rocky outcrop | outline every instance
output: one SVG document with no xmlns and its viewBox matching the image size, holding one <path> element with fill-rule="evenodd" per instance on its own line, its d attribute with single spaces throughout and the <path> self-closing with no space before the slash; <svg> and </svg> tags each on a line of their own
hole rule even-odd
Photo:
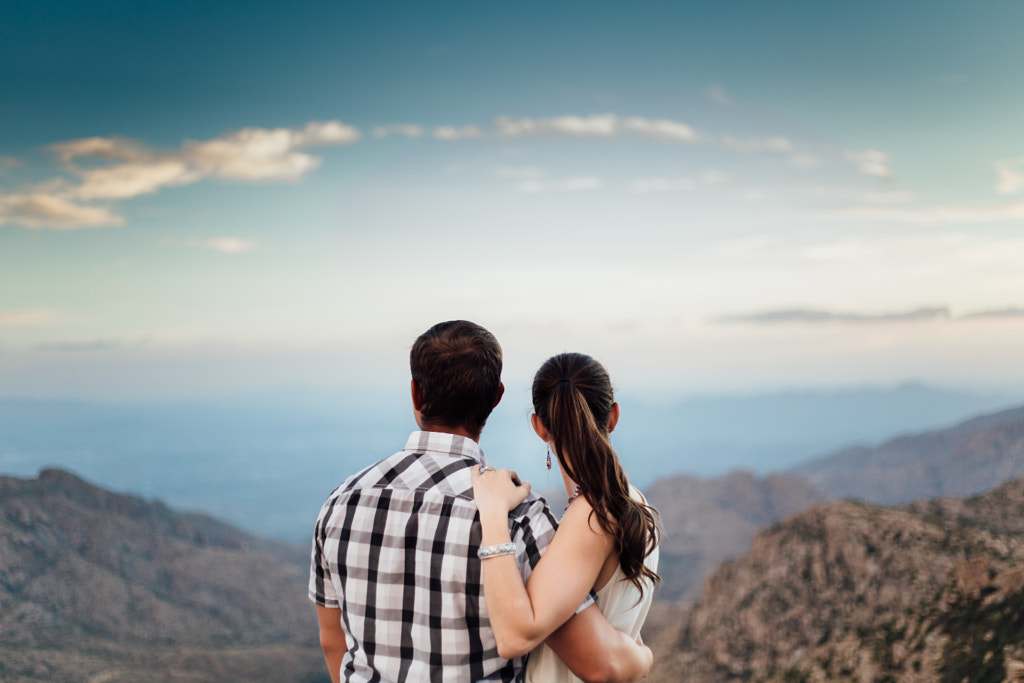
<svg viewBox="0 0 1024 683">
<path fill-rule="evenodd" d="M 665 629 L 654 641 L 657 663 L 651 678 L 655 681 L 1003 681 L 1014 675 L 1024 657 L 1024 509 L 1024 482 L 1015 480 L 978 499 L 940 500 L 899 509 L 885 509 L 849 502 L 830 503 L 806 511 L 758 533 L 747 556 L 722 566 L 708 581 L 699 601 L 679 613 L 676 625 Z"/>
<path fill-rule="evenodd" d="M 825 496 L 798 476 L 776 475 L 760 478 L 747 471 L 737 471 L 719 479 L 707 480 L 684 476 L 661 480 L 647 490 L 647 498 L 659 511 L 663 529 L 660 570 L 663 580 L 658 596 L 659 600 L 696 600 L 705 579 L 720 562 L 740 556 L 748 550 L 751 539 L 757 529 L 824 500 Z"/>
</svg>

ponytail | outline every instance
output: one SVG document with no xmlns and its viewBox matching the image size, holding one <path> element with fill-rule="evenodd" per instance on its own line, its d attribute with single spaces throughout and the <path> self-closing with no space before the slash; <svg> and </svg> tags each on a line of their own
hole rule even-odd
<svg viewBox="0 0 1024 683">
<path fill-rule="evenodd" d="M 643 563 L 659 542 L 660 532 L 654 508 L 632 498 L 628 480 L 609 441 L 607 429 L 614 400 L 609 377 L 603 366 L 596 360 L 583 354 L 569 353 L 552 357 L 538 371 L 533 382 L 533 401 L 536 414 L 551 436 L 559 464 L 568 477 L 576 483 L 589 503 L 600 528 L 611 537 L 624 575 L 643 594 L 645 581 L 660 582 L 660 577 Z"/>
</svg>

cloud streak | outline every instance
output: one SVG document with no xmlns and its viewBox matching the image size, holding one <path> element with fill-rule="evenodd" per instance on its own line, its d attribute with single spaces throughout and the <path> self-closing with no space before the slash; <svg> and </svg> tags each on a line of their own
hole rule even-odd
<svg viewBox="0 0 1024 683">
<path fill-rule="evenodd" d="M 779 310 L 748 314 L 725 316 L 712 319 L 717 323 L 746 323 L 762 325 L 791 324 L 860 323 L 901 322 L 940 319 L 949 319 L 951 315 L 949 307 L 925 307 L 902 312 L 888 313 L 865 313 L 837 312 L 818 309 L 808 309 L 800 308 Z"/>
<path fill-rule="evenodd" d="M 607 113 L 587 116 L 568 115 L 550 118 L 518 118 L 500 117 L 495 120 L 496 133 L 501 137 L 512 138 L 553 134 L 586 138 L 610 138 L 630 133 L 651 139 L 674 142 L 692 143 L 698 140 L 697 132 L 690 126 L 681 122 L 664 119 L 650 119 L 642 117 L 621 118 L 613 114 Z"/>
<path fill-rule="evenodd" d="M 15 224 L 32 229 L 46 228 L 60 230 L 117 226 L 124 224 L 124 219 L 112 211 L 109 207 L 84 205 L 63 197 L 41 193 L 0 195 L 0 225 L 7 223 Z"/>
</svg>

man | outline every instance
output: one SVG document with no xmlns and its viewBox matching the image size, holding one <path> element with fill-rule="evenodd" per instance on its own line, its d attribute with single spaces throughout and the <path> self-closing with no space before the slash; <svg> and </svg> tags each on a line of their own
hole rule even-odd
<svg viewBox="0 0 1024 683">
<path fill-rule="evenodd" d="M 403 450 L 350 477 L 326 500 L 316 524 L 310 580 L 310 597 L 317 605 L 322 647 L 333 681 L 460 681 L 521 681 L 526 658 L 501 659 L 488 621 L 481 580 L 480 525 L 473 497 L 470 468 L 487 466 L 478 442 L 485 421 L 505 390 L 500 380 L 502 356 L 498 341 L 483 328 L 467 321 L 450 321 L 433 326 L 416 340 L 410 355 L 412 404 L 420 430 L 412 434 Z M 634 680 L 650 669 L 650 652 L 609 625 L 590 599 L 584 608 L 547 641 L 578 676 L 588 680 Z M 531 494 L 509 517 L 511 535 L 524 581 L 555 533 L 556 522 L 542 500 Z"/>
</svg>

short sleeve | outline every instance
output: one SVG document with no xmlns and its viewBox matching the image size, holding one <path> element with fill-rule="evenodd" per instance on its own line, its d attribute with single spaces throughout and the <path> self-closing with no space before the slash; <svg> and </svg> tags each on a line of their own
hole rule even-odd
<svg viewBox="0 0 1024 683">
<path fill-rule="evenodd" d="M 340 604 L 332 579 L 332 575 L 327 556 L 324 550 L 324 545 L 327 535 L 325 531 L 327 520 L 322 514 L 315 527 L 312 545 L 308 595 L 310 600 L 322 607 L 337 608 Z"/>
</svg>

